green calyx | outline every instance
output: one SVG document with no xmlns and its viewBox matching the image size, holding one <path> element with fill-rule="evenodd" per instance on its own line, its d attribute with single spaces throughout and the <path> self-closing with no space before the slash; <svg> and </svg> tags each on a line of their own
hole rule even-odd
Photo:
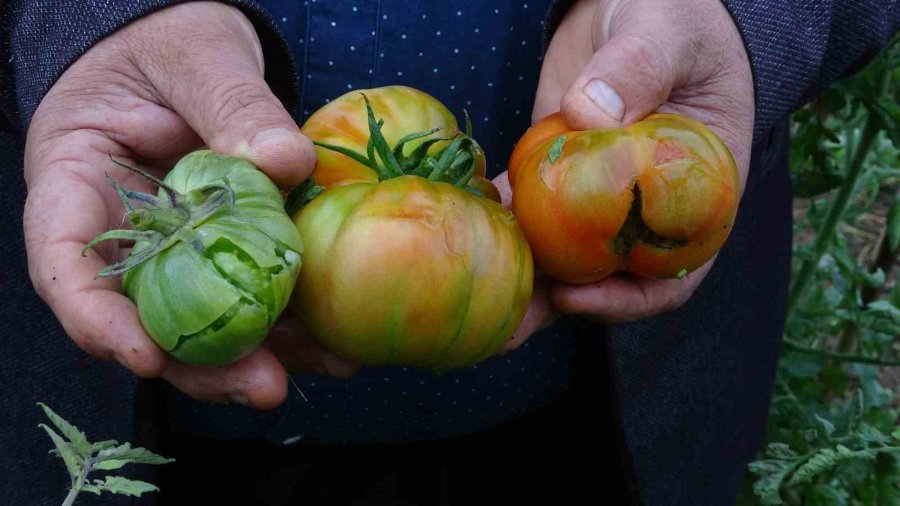
<svg viewBox="0 0 900 506">
<path fill-rule="evenodd" d="M 293 216 L 308 203 L 317 196 L 324 191 L 324 186 L 316 185 L 313 177 L 309 177 L 300 185 L 293 190 L 287 197 L 284 207 L 288 216 Z"/>
<path fill-rule="evenodd" d="M 345 155 L 375 171 L 380 181 L 407 175 L 424 177 L 432 181 L 446 182 L 465 189 L 475 170 L 477 158 L 480 149 L 471 135 L 472 129 L 468 114 L 466 114 L 466 134 L 458 133 L 448 138 L 435 137 L 424 141 L 409 154 L 404 154 L 404 147 L 406 143 L 431 136 L 439 132 L 441 128 L 412 133 L 401 138 L 392 149 L 382 133 L 383 120 L 377 120 L 368 97 L 363 94 L 366 105 L 370 135 L 366 153 L 360 153 L 344 147 L 318 142 L 313 144 Z M 434 144 L 443 141 L 450 141 L 449 145 L 434 155 L 429 155 L 428 151 Z"/>
<path fill-rule="evenodd" d="M 203 253 L 205 248 L 193 230 L 224 208 L 233 208 L 235 201 L 235 193 L 226 177 L 221 183 L 212 184 L 181 194 L 159 179 L 141 170 L 116 161 L 110 156 L 113 162 L 151 181 L 163 191 L 165 197 L 161 198 L 151 194 L 124 189 L 107 174 L 107 183 L 116 190 L 121 199 L 133 229 L 110 230 L 98 236 L 88 243 L 82 251 L 82 256 L 86 255 L 87 250 L 106 240 L 128 240 L 139 241 L 146 244 L 122 261 L 109 265 L 97 273 L 98 277 L 118 276 L 130 271 L 180 241 L 190 244 L 198 252 Z M 132 201 L 143 206 L 135 209 Z"/>
</svg>

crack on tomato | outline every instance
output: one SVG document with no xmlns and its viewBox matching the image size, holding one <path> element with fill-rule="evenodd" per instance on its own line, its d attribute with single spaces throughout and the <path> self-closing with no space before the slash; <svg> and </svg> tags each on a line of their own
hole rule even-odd
<svg viewBox="0 0 900 506">
<path fill-rule="evenodd" d="M 621 256 L 628 256 L 633 248 L 639 244 L 646 244 L 653 247 L 665 250 L 670 250 L 682 247 L 688 243 L 684 240 L 673 239 L 662 236 L 648 227 L 642 217 L 642 193 L 638 184 L 634 183 L 632 191 L 634 196 L 630 209 L 625 221 L 613 241 L 614 252 Z"/>
<path fill-rule="evenodd" d="M 284 269 L 284 265 L 277 265 L 270 268 L 261 268 L 250 255 L 227 238 L 221 237 L 206 249 L 205 257 L 210 260 L 217 271 L 224 279 L 241 293 L 243 297 L 252 301 L 254 305 L 266 307 L 268 320 L 271 325 L 276 308 L 274 288 L 272 282 L 272 276 Z"/>
<path fill-rule="evenodd" d="M 176 344 L 169 352 L 175 352 L 187 342 L 209 335 L 220 330 L 230 323 L 245 306 L 265 308 L 267 312 L 267 321 L 270 326 L 277 310 L 272 277 L 299 261 L 299 255 L 280 241 L 273 239 L 275 253 L 286 263 L 268 268 L 261 268 L 250 255 L 227 238 L 222 237 L 218 239 L 209 247 L 202 250 L 202 255 L 209 261 L 219 274 L 226 281 L 241 294 L 241 298 L 211 323 L 199 331 L 192 334 L 179 336 Z"/>
<path fill-rule="evenodd" d="M 196 340 L 220 330 L 230 323 L 238 314 L 242 306 L 249 303 L 255 305 L 252 301 L 242 298 L 231 306 L 219 317 L 206 327 L 195 333 L 186 335 L 179 336 L 177 343 L 169 352 L 173 353 L 179 350 L 182 345 L 189 341 Z"/>
</svg>

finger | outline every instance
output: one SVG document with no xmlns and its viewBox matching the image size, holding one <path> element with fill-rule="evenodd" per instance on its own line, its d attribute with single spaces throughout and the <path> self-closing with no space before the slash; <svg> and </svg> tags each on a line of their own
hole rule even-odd
<svg viewBox="0 0 900 506">
<path fill-rule="evenodd" d="M 248 158 L 280 185 L 286 187 L 294 186 L 307 177 L 314 166 L 314 151 L 311 142 L 299 132 L 299 128 L 263 79 L 263 61 L 258 39 L 249 22 L 238 10 L 227 6 L 189 3 L 166 9 L 141 20 L 153 30 L 161 30 L 172 36 L 172 42 L 162 46 L 165 54 L 150 54 L 138 50 L 142 60 L 147 62 L 147 76 L 171 108 L 178 112 L 214 151 Z M 195 30 L 199 21 L 206 30 Z"/>
<path fill-rule="evenodd" d="M 497 355 L 502 356 L 520 346 L 530 337 L 550 325 L 558 316 L 551 304 L 549 294 L 548 284 L 544 278 L 536 278 L 531 301 L 525 316 L 523 320 L 515 332 L 499 351 Z"/>
<path fill-rule="evenodd" d="M 287 394 L 287 372 L 271 352 L 267 349 L 260 347 L 244 358 L 234 363 L 222 366 L 212 367 L 194 366 L 172 359 L 161 376 L 178 389 L 195 399 L 214 402 L 234 402 L 257 409 L 264 410 L 274 409 L 283 402 Z"/>
<path fill-rule="evenodd" d="M 511 209 L 512 197 L 512 191 L 509 182 L 508 175 L 508 171 L 504 171 L 491 181 L 497 189 L 501 197 L 501 204 L 507 209 Z"/>
<path fill-rule="evenodd" d="M 359 365 L 336 355 L 330 351 L 316 339 L 312 337 L 297 319 L 292 317 L 285 317 L 274 327 L 264 344 L 268 348 L 275 354 L 287 370 L 293 373 L 316 373 L 343 379 L 353 376 L 359 369 Z"/>
<path fill-rule="evenodd" d="M 96 278 L 96 273 L 108 263 L 93 250 L 83 258 L 80 251 L 90 239 L 104 230 L 107 221 L 107 210 L 103 200 L 83 177 L 77 177 L 62 163 L 58 163 L 32 181 L 26 203 L 24 226 L 30 276 L 37 292 L 48 304 L 67 332 L 78 346 L 92 355 L 104 359 L 115 359 L 142 377 L 154 377 L 161 373 L 167 362 L 167 357 L 144 332 L 134 304 L 119 293 L 119 279 Z M 94 219 L 84 224 L 77 217 L 90 215 Z"/>
<path fill-rule="evenodd" d="M 596 52 L 564 95 L 561 106 L 561 111 L 569 125 L 577 129 L 610 128 L 632 123 L 654 111 L 665 102 L 671 91 L 676 77 L 673 62 L 668 50 L 653 38 L 644 35 L 624 34 L 611 39 Z"/>
<path fill-rule="evenodd" d="M 557 284 L 551 288 L 552 306 L 563 313 L 584 315 L 603 323 L 618 323 L 632 321 L 656 315 L 679 307 L 688 300 L 704 278 L 712 264 L 711 262 L 681 279 L 659 280 L 646 278 L 628 273 L 618 273 L 593 284 L 587 285 L 579 285 Z"/>
<path fill-rule="evenodd" d="M 180 116 L 172 111 L 153 103 L 145 103 L 135 109 L 108 123 L 108 128 L 113 140 L 124 146 L 128 146 L 135 155 L 152 160 L 168 160 L 168 163 L 160 165 L 169 168 L 175 164 L 170 160 L 176 160 L 185 154 L 203 146 L 204 142 Z"/>
<path fill-rule="evenodd" d="M 581 0 L 574 3 L 555 32 L 544 56 L 532 114 L 532 123 L 560 110 L 562 97 L 578 76 L 580 71 L 593 55 L 594 51 L 591 38 L 583 35 L 591 32 L 592 19 L 597 8 L 596 0 Z"/>
<path fill-rule="evenodd" d="M 113 145 L 128 146 L 132 154 L 151 159 L 177 157 L 202 145 L 203 141 L 183 119 L 173 111 L 154 102 L 154 98 L 139 83 L 120 72 L 95 70 L 99 59 L 103 64 L 113 66 L 105 61 L 119 56 L 110 54 L 108 48 L 98 47 L 99 52 L 89 52 L 69 68 L 42 101 L 35 113 L 28 135 L 29 147 L 38 146 L 45 150 L 46 144 L 58 144 L 60 133 L 82 131 L 100 134 L 92 145 L 68 143 L 63 150 L 69 153 L 95 150 L 104 156 Z"/>
</svg>

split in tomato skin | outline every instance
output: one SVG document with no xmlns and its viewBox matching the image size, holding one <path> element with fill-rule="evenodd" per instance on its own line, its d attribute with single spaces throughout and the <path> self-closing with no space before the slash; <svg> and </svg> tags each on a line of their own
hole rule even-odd
<svg viewBox="0 0 900 506">
<path fill-rule="evenodd" d="M 142 324 L 148 335 L 172 357 L 192 365 L 217 366 L 232 363 L 249 354 L 261 344 L 287 305 L 301 266 L 302 240 L 282 206 L 281 193 L 270 179 L 248 161 L 202 149 L 185 155 L 162 180 L 122 163 L 116 163 L 145 177 L 160 187 L 157 195 L 127 190 L 110 180 L 121 199 L 133 229 L 111 230 L 95 238 L 85 249 L 105 240 L 135 239 L 134 249 L 127 258 L 100 271 L 97 276 L 123 276 L 122 287 L 136 307 Z"/>
<path fill-rule="evenodd" d="M 621 270 L 652 278 L 678 278 L 700 267 L 714 256 L 728 237 L 736 215 L 740 192 L 738 172 L 729 150 L 713 132 L 698 122 L 674 114 L 654 114 L 644 120 L 620 129 L 575 131 L 567 130 L 560 115 L 552 115 L 533 126 L 523 137 L 509 165 L 510 184 L 513 190 L 512 208 L 528 240 L 538 267 L 555 279 L 574 284 L 592 283 Z"/>
<path fill-rule="evenodd" d="M 350 179 L 327 159 L 314 173 L 325 174 L 331 186 L 309 200 L 303 194 L 315 195 L 314 188 L 304 187 L 292 201 L 307 202 L 293 214 L 294 223 L 304 240 L 304 264 L 290 307 L 318 339 L 338 355 L 365 365 L 410 365 L 441 372 L 473 365 L 495 354 L 523 321 L 533 289 L 533 263 L 528 244 L 512 213 L 499 204 L 499 192 L 483 175 L 483 153 L 470 135 L 454 130 L 451 138 L 428 122 L 424 131 L 395 131 L 392 145 L 381 131 L 395 115 L 388 115 L 383 122 L 375 114 L 376 103 L 366 90 L 354 98 L 369 130 L 369 138 L 358 138 L 357 149 L 331 143 L 345 134 L 326 132 L 328 124 L 305 126 L 318 133 L 314 141 L 319 149 L 340 154 L 358 176 Z"/>
</svg>

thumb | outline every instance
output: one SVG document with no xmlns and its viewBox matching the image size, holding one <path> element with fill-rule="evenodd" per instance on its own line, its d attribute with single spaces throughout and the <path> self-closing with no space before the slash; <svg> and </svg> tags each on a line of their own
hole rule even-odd
<svg viewBox="0 0 900 506">
<path fill-rule="evenodd" d="M 282 187 L 292 187 L 310 175 L 315 162 L 314 148 L 264 81 L 262 49 L 250 21 L 238 10 L 232 7 L 213 3 L 189 3 L 166 9 L 148 17 L 146 21 L 164 25 L 150 28 L 149 36 L 161 29 L 180 36 L 169 38 L 165 45 L 153 48 L 146 74 L 167 105 L 181 115 L 213 151 L 245 158 L 251 161 Z"/>
<path fill-rule="evenodd" d="M 561 104 L 561 111 L 569 125 L 575 129 L 612 128 L 632 123 L 657 110 L 667 99 L 672 89 L 675 76 L 668 52 L 663 46 L 651 38 L 639 35 L 624 34 L 612 38 L 597 50 L 564 95 Z"/>
</svg>

